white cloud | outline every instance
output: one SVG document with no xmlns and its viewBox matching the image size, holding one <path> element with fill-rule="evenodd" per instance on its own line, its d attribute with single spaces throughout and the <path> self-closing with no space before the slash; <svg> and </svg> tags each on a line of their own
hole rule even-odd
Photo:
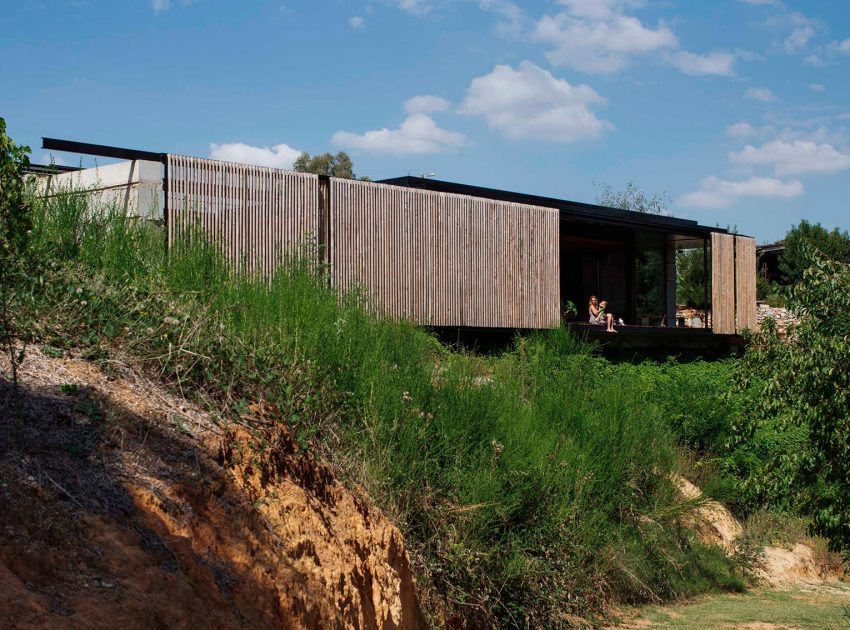
<svg viewBox="0 0 850 630">
<path fill-rule="evenodd" d="M 668 61 L 685 74 L 696 76 L 710 75 L 727 76 L 734 76 L 735 54 L 724 51 L 713 51 L 704 55 L 683 51 L 679 51 L 668 55 Z"/>
<path fill-rule="evenodd" d="M 496 26 L 496 31 L 503 36 L 512 37 L 517 37 L 522 34 L 527 24 L 528 19 L 520 7 L 510 0 L 479 0 L 479 7 L 483 10 L 499 15 L 501 19 Z"/>
<path fill-rule="evenodd" d="M 710 176 L 702 180 L 699 190 L 682 195 L 676 200 L 677 204 L 684 207 L 711 208 L 724 208 L 729 206 L 743 198 L 750 197 L 775 198 L 792 198 L 804 194 L 803 184 L 798 180 L 783 181 L 775 178 L 752 177 L 742 181 L 732 181 L 722 180 L 714 176 Z"/>
<path fill-rule="evenodd" d="M 430 12 L 433 8 L 431 4 L 428 0 L 390 0 L 390 3 L 402 10 L 416 16 L 422 16 Z"/>
<path fill-rule="evenodd" d="M 749 123 L 744 122 L 740 122 L 728 126 L 726 130 L 727 136 L 739 138 L 753 135 L 758 131 L 755 127 Z"/>
<path fill-rule="evenodd" d="M 209 155 L 211 159 L 284 169 L 291 169 L 295 161 L 302 152 L 285 144 L 281 144 L 270 147 L 260 147 L 239 143 L 227 143 L 221 144 L 211 143 L 209 147 Z"/>
<path fill-rule="evenodd" d="M 749 99 L 758 100 L 768 102 L 776 100 L 776 96 L 770 89 L 764 88 L 749 88 L 745 93 L 745 97 Z"/>
<path fill-rule="evenodd" d="M 783 46 L 787 54 L 794 54 L 804 48 L 815 33 L 814 29 L 809 25 L 795 28 L 789 36 L 785 40 Z"/>
<path fill-rule="evenodd" d="M 815 92 L 821 93 L 825 91 L 827 89 L 824 85 L 816 83 L 812 83 L 808 85 L 809 89 Z"/>
<path fill-rule="evenodd" d="M 672 31 L 661 22 L 655 27 L 647 27 L 636 17 L 625 14 L 626 0 L 558 0 L 566 9 L 555 15 L 544 15 L 537 23 L 533 36 L 535 40 L 548 44 L 554 47 L 545 55 L 549 62 L 556 66 L 566 66 L 591 74 L 606 74 L 615 72 L 626 66 L 630 57 L 664 49 L 672 49 L 678 45 L 678 40 Z"/>
<path fill-rule="evenodd" d="M 781 0 L 739 0 L 745 4 L 756 5 L 761 5 L 770 6 L 783 7 L 784 6 Z"/>
<path fill-rule="evenodd" d="M 164 12 L 170 10 L 172 5 L 171 0 L 151 0 L 151 5 L 155 13 Z M 180 0 L 180 4 L 183 6 L 187 6 L 193 3 L 195 0 Z"/>
<path fill-rule="evenodd" d="M 398 129 L 386 129 L 374 130 L 359 134 L 346 131 L 337 131 L 332 138 L 333 144 L 346 148 L 363 150 L 368 152 L 398 155 L 427 154 L 450 152 L 464 146 L 467 141 L 463 134 L 445 130 L 439 127 L 435 121 L 424 113 L 411 113 L 402 123 Z"/>
<path fill-rule="evenodd" d="M 365 23 L 363 17 L 359 16 L 352 16 L 348 22 L 350 27 L 354 29 L 360 29 L 364 27 Z"/>
<path fill-rule="evenodd" d="M 420 95 L 408 99 L 404 104 L 404 109 L 406 113 L 411 114 L 421 113 L 422 114 L 428 114 L 440 112 L 447 110 L 450 106 L 450 102 L 443 98 L 431 95 Z"/>
<path fill-rule="evenodd" d="M 839 42 L 837 41 L 831 43 L 827 45 L 827 51 L 831 56 L 840 55 L 846 55 L 850 54 L 850 38 L 849 38 Z"/>
<path fill-rule="evenodd" d="M 739 152 L 729 153 L 730 162 L 744 166 L 768 166 L 773 168 L 775 174 L 781 176 L 808 173 L 817 173 L 828 174 L 850 169 L 850 155 L 841 152 L 830 144 L 799 140 L 791 142 L 780 140 L 775 140 L 758 147 L 748 145 Z"/>
<path fill-rule="evenodd" d="M 490 73 L 473 79 L 467 89 L 465 99 L 459 110 L 461 114 L 482 116 L 491 128 L 512 139 L 532 139 L 562 142 L 571 142 L 586 138 L 593 138 L 614 127 L 608 122 L 597 118 L 590 106 L 605 104 L 605 99 L 587 85 L 575 86 L 528 61 L 524 61 L 515 69 L 506 65 L 496 65 Z"/>
</svg>

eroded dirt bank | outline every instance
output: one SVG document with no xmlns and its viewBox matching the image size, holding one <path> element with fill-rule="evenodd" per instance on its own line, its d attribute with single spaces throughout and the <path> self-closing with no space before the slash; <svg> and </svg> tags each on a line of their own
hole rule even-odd
<svg viewBox="0 0 850 630">
<path fill-rule="evenodd" d="M 143 628 L 167 627 L 416 628 L 422 625 L 411 570 L 401 534 L 380 512 L 336 480 L 330 468 L 302 454 L 285 429 L 271 429 L 262 440 L 238 423 L 226 430 L 203 411 L 119 365 L 109 377 L 91 363 L 76 359 L 52 358 L 30 348 L 22 372 L 22 388 L 0 418 L 0 627 L 104 627 Z M 275 427 L 267 410 L 253 406 L 250 421 Z M 0 381 L 0 409 L 12 386 Z M 255 457 L 261 446 L 265 457 Z"/>
</svg>

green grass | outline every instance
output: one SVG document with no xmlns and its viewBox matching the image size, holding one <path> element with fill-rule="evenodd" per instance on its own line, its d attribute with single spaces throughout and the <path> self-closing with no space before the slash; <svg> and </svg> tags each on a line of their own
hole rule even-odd
<svg viewBox="0 0 850 630">
<path fill-rule="evenodd" d="M 743 582 L 719 551 L 697 544 L 677 523 L 676 497 L 668 475 L 682 464 L 678 432 L 691 405 L 708 405 L 722 377 L 689 389 L 687 370 L 711 372 L 712 367 L 610 365 L 563 329 L 518 337 L 510 350 L 489 358 L 454 353 L 420 328 L 367 314 L 355 295 L 339 301 L 316 270 L 297 262 L 286 263 L 269 283 L 230 272 L 214 250 L 198 237 L 166 254 L 161 228 L 112 213 L 87 213 L 81 196 L 61 195 L 38 205 L 33 232 L 34 283 L 20 289 L 20 303 L 30 316 L 29 336 L 56 349 L 80 348 L 88 357 L 104 360 L 119 348 L 184 392 L 236 416 L 248 401 L 267 400 L 304 446 L 328 458 L 362 485 L 404 531 L 430 614 L 458 617 L 473 625 L 556 627 L 567 625 L 565 614 L 599 616 L 610 599 L 634 603 L 686 596 L 717 589 L 741 589 Z M 707 440 L 722 411 L 715 409 L 689 433 Z"/>
<path fill-rule="evenodd" d="M 772 628 L 787 628 L 821 630 L 834 629 L 844 629 L 850 626 L 850 589 L 844 586 L 833 586 L 775 592 L 755 592 L 742 595 L 705 597 L 688 604 L 665 607 L 651 607 L 641 611 L 639 616 L 628 621 L 625 627 L 726 629 L 745 626 L 749 624 L 766 630 Z"/>
</svg>

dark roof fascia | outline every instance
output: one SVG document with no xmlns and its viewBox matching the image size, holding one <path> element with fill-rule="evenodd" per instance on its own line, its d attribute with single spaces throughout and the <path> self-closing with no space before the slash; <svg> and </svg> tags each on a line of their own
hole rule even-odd
<svg viewBox="0 0 850 630">
<path fill-rule="evenodd" d="M 43 175 L 54 175 L 71 172 L 76 172 L 83 169 L 79 167 L 68 166 L 56 164 L 44 165 L 31 163 L 25 172 L 32 174 Z"/>
<path fill-rule="evenodd" d="M 641 213 L 591 204 L 489 188 L 418 177 L 406 176 L 382 180 L 379 183 L 473 196 L 560 209 L 562 219 L 568 219 L 626 226 L 692 236 L 709 236 L 712 232 L 727 233 L 723 228 L 703 226 L 692 220 Z"/>
</svg>

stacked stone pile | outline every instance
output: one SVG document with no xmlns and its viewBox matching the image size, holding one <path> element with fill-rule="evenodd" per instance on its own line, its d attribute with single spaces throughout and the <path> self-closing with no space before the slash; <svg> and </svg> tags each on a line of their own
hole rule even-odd
<svg viewBox="0 0 850 630">
<path fill-rule="evenodd" d="M 763 321 L 767 318 L 772 318 L 776 323 L 777 329 L 780 333 L 784 333 L 790 325 L 798 323 L 798 319 L 794 314 L 784 307 L 773 307 L 766 303 L 762 302 L 758 302 L 756 315 L 757 323 L 760 327 Z"/>
</svg>

